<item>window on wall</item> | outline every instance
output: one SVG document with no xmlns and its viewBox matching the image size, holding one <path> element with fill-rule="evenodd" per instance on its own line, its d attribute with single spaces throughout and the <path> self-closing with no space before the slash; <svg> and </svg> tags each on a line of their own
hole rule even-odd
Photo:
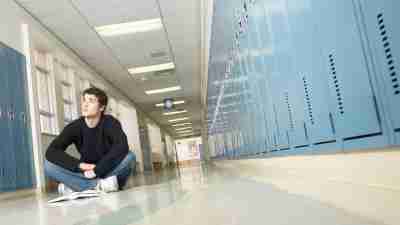
<svg viewBox="0 0 400 225">
<path fill-rule="evenodd" d="M 47 53 L 34 50 L 34 72 L 36 77 L 37 91 L 38 100 L 39 106 L 40 122 L 41 132 L 51 134 L 57 134 L 58 130 L 56 114 L 55 110 L 56 106 L 55 95 L 54 77 L 52 73 L 52 57 Z"/>
<path fill-rule="evenodd" d="M 64 111 L 64 123 L 67 124 L 71 122 L 75 119 L 76 119 L 78 114 L 77 111 L 77 105 L 75 93 L 75 87 L 74 83 L 75 73 L 73 69 L 66 66 L 62 64 L 59 64 L 59 71 L 61 79 L 61 83 L 63 99 Z"/>
<path fill-rule="evenodd" d="M 115 117 L 115 118 L 119 118 L 118 102 L 117 102 L 115 98 L 109 97 L 108 104 L 107 108 L 106 113 L 111 115 Z"/>
</svg>

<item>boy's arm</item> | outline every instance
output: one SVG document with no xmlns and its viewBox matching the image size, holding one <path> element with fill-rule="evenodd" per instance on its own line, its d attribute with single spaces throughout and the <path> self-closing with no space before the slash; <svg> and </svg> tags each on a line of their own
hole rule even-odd
<svg viewBox="0 0 400 225">
<path fill-rule="evenodd" d="M 126 135 L 123 131 L 121 125 L 119 121 L 115 119 L 113 119 L 110 127 L 106 130 L 107 134 L 112 139 L 112 145 L 110 150 L 96 165 L 94 171 L 97 177 L 103 177 L 114 169 L 124 158 L 128 152 L 129 148 Z"/>
<path fill-rule="evenodd" d="M 47 150 L 46 155 L 46 159 L 51 162 L 62 167 L 71 171 L 79 171 L 79 165 L 80 161 L 77 159 L 69 155 L 65 151 L 68 146 L 72 144 L 77 131 L 72 124 L 68 124 L 63 130 L 60 135 L 59 135 L 52 141 Z"/>
</svg>

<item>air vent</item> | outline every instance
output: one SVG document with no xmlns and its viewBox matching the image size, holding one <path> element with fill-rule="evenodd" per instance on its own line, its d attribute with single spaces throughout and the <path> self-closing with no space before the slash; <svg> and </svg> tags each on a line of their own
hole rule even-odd
<svg viewBox="0 0 400 225">
<path fill-rule="evenodd" d="M 167 53 L 164 51 L 155 51 L 150 53 L 151 58 L 159 58 L 167 56 Z"/>
<path fill-rule="evenodd" d="M 293 131 L 294 130 L 294 126 L 293 115 L 292 108 L 289 101 L 289 97 L 288 92 L 285 92 L 285 101 L 287 105 L 289 118 L 290 127 Z"/>
<path fill-rule="evenodd" d="M 315 125 L 314 124 L 314 120 L 312 108 L 311 95 L 311 88 L 307 82 L 307 80 L 305 76 L 303 76 L 303 82 L 306 99 L 305 100 L 308 107 L 309 116 L 311 124 Z"/>
<path fill-rule="evenodd" d="M 388 65 L 388 71 L 392 85 L 394 95 L 400 95 L 399 82 L 395 69 L 395 63 L 392 55 L 390 39 L 388 35 L 388 32 L 384 23 L 383 13 L 381 13 L 377 15 L 377 17 L 378 27 L 382 42 L 383 47 L 385 52 L 387 67 Z"/>
<path fill-rule="evenodd" d="M 341 94 L 340 86 L 339 81 L 337 77 L 337 74 L 335 64 L 334 56 L 333 54 L 329 54 L 329 60 L 332 78 L 333 84 L 335 88 L 335 91 L 337 96 L 337 100 L 339 113 L 343 115 L 344 113 L 343 98 Z"/>
</svg>

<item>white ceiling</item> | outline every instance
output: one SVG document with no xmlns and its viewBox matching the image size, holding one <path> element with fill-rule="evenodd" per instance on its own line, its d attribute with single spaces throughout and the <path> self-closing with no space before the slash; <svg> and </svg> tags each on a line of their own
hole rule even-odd
<svg viewBox="0 0 400 225">
<path fill-rule="evenodd" d="M 137 106 L 173 134 L 173 130 L 167 120 L 183 116 L 190 116 L 195 128 L 200 132 L 200 65 L 201 39 L 200 0 L 109 0 L 105 1 L 91 0 L 15 0 L 59 38 L 105 78 L 135 102 Z M 148 19 L 161 18 L 164 24 L 164 29 L 150 32 L 112 37 L 100 37 L 95 31 L 93 27 Z M 151 73 L 133 76 L 128 73 L 128 68 L 162 63 L 174 61 L 176 67 L 175 71 L 166 76 L 157 76 Z M 154 104 L 162 102 L 165 97 L 171 97 L 177 100 L 185 100 L 187 104 L 177 106 L 178 109 L 187 109 L 189 113 L 175 116 L 163 116 L 161 108 L 156 108 Z M 162 88 L 179 84 L 184 90 L 163 94 L 147 96 L 144 91 L 150 89 Z M 165 53 L 163 57 L 152 57 L 151 54 Z"/>
</svg>

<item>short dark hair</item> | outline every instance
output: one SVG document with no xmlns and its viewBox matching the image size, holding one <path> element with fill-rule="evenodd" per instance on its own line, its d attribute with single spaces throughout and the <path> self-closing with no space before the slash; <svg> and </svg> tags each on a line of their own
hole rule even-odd
<svg viewBox="0 0 400 225">
<path fill-rule="evenodd" d="M 102 90 L 96 87 L 91 87 L 83 91 L 82 96 L 86 95 L 84 94 L 94 95 L 96 96 L 100 105 L 100 107 L 104 106 L 104 111 L 101 113 L 104 113 L 106 109 L 108 102 L 108 98 L 106 93 Z"/>
</svg>

